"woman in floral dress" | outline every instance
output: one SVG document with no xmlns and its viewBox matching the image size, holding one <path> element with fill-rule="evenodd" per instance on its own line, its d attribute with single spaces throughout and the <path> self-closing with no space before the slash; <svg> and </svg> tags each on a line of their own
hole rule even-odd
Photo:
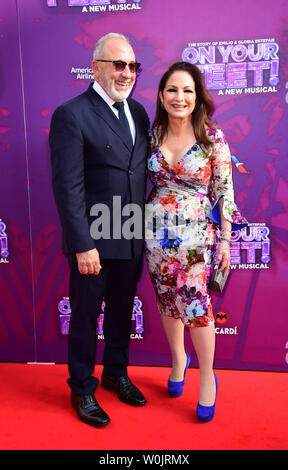
<svg viewBox="0 0 288 470">
<path fill-rule="evenodd" d="M 213 103 L 205 87 L 203 75 L 196 66 L 185 62 L 177 62 L 171 66 L 161 79 L 158 92 L 156 116 L 152 128 L 152 152 L 148 162 L 148 172 L 154 185 L 147 204 L 145 218 L 146 258 L 164 328 L 172 354 L 172 369 L 168 382 L 168 392 L 173 397 L 182 395 L 185 378 L 185 373 L 190 361 L 189 354 L 185 352 L 184 339 L 184 326 L 189 327 L 192 342 L 198 358 L 200 373 L 200 393 L 197 411 L 198 421 L 210 421 L 214 416 L 218 380 L 213 371 L 215 340 L 214 320 L 209 287 L 213 261 L 221 265 L 221 271 L 228 272 L 230 261 L 230 243 L 231 229 L 236 230 L 246 225 L 247 221 L 240 214 L 234 202 L 230 151 L 222 131 L 210 122 L 209 117 L 213 110 Z M 216 260 L 215 259 L 217 226 L 221 231 Z"/>
</svg>

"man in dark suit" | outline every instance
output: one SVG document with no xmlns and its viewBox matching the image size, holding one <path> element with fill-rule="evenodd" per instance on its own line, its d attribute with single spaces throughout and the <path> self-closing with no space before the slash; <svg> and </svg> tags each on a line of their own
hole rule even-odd
<svg viewBox="0 0 288 470">
<path fill-rule="evenodd" d="M 137 230 L 129 236 L 121 228 L 127 219 L 129 204 L 133 204 L 144 212 L 149 119 L 141 104 L 128 97 L 134 85 L 138 67 L 132 47 L 124 36 L 110 33 L 99 40 L 95 46 L 92 64 L 95 80 L 84 93 L 58 107 L 52 117 L 49 140 L 51 152 L 53 191 L 63 230 L 63 249 L 67 255 L 70 267 L 70 286 L 69 291 L 71 311 L 68 345 L 68 362 L 69 376 L 68 383 L 71 389 L 71 403 L 82 421 L 95 426 L 103 426 L 111 420 L 95 399 L 94 393 L 99 381 L 93 374 L 95 362 L 97 321 L 104 297 L 105 309 L 103 330 L 105 341 L 101 384 L 105 389 L 115 391 L 121 401 L 137 406 L 147 403 L 139 389 L 132 383 L 127 374 L 128 352 L 131 329 L 131 318 L 137 282 L 141 273 L 143 249 L 143 236 L 138 234 L 142 221 L 138 211 Z M 92 216 L 101 214 L 102 225 Z"/>
</svg>

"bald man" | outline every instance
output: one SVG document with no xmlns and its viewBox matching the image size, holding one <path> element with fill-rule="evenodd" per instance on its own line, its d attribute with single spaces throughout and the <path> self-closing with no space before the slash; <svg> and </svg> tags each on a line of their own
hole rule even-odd
<svg viewBox="0 0 288 470">
<path fill-rule="evenodd" d="M 143 253 L 143 236 L 128 236 L 122 228 L 126 219 L 122 211 L 127 204 L 135 204 L 144 212 L 149 119 L 142 105 L 129 97 L 140 65 L 136 60 L 134 52 L 127 38 L 122 35 L 111 33 L 99 39 L 94 49 L 92 65 L 95 80 L 84 93 L 58 107 L 52 117 L 49 140 L 51 149 L 52 181 L 54 194 L 63 232 L 63 249 L 68 258 L 70 269 L 70 292 L 71 316 L 68 341 L 68 383 L 71 389 L 71 404 L 82 421 L 94 426 L 104 426 L 111 420 L 95 399 L 95 391 L 99 381 L 93 374 L 95 365 L 97 320 L 101 311 L 102 300 L 105 299 L 105 311 L 103 328 L 105 343 L 101 384 L 107 390 L 114 391 L 123 402 L 136 406 L 142 406 L 147 402 L 139 389 L 132 383 L 127 374 L 128 352 L 131 330 L 131 319 L 137 283 L 141 272 Z M 95 216 L 105 213 L 106 233 Z M 142 219 L 138 217 L 141 231 Z"/>
</svg>

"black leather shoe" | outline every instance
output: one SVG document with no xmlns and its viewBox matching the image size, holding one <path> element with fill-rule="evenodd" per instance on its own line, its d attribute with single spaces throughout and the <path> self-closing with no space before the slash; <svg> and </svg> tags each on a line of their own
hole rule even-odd
<svg viewBox="0 0 288 470">
<path fill-rule="evenodd" d="M 102 387 L 107 390 L 114 391 L 116 392 L 120 400 L 126 403 L 136 406 L 140 406 L 146 404 L 146 400 L 143 395 L 140 391 L 131 381 L 128 376 L 114 377 L 109 376 L 105 374 L 102 374 L 101 383 Z"/>
<path fill-rule="evenodd" d="M 110 422 L 110 418 L 99 405 L 94 396 L 95 395 L 90 395 L 80 396 L 76 395 L 72 390 L 71 395 L 71 404 L 73 408 L 77 411 L 79 419 L 88 424 L 98 427 L 104 426 Z"/>
</svg>

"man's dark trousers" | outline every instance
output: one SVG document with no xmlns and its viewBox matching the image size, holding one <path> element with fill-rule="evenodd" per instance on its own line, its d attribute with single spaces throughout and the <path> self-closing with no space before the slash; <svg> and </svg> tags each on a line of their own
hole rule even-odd
<svg viewBox="0 0 288 470">
<path fill-rule="evenodd" d="M 70 376 L 68 383 L 74 392 L 78 395 L 86 395 L 93 394 L 100 380 L 93 376 L 96 350 L 96 336 L 97 322 L 101 309 L 103 298 L 105 302 L 105 310 L 103 328 L 105 343 L 103 359 L 103 372 L 116 378 L 127 374 L 128 352 L 131 330 L 131 321 L 136 285 L 141 273 L 142 261 L 142 256 L 127 260 L 101 260 L 101 269 L 99 275 L 84 275 L 79 273 L 76 256 L 69 256 L 70 270 L 70 291 L 71 315 L 68 345 L 68 365 Z"/>
</svg>

